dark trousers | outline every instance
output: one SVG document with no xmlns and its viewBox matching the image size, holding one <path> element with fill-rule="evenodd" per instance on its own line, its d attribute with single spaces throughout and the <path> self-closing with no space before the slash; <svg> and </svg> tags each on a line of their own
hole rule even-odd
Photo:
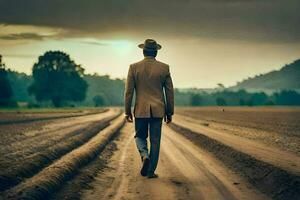
<svg viewBox="0 0 300 200">
<path fill-rule="evenodd" d="M 137 148 L 141 156 L 142 157 L 146 157 L 150 159 L 150 163 L 148 171 L 150 173 L 154 173 L 155 169 L 156 169 L 159 157 L 160 144 L 161 136 L 162 118 L 135 118 L 135 140 Z M 150 133 L 150 154 L 149 156 L 147 142 L 148 132 Z"/>
</svg>

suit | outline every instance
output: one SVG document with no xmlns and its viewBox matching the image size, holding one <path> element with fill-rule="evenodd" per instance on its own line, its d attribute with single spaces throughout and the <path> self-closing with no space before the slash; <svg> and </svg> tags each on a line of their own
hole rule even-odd
<svg viewBox="0 0 300 200">
<path fill-rule="evenodd" d="M 135 97 L 134 116 L 137 118 L 148 118 L 152 117 L 157 118 L 162 118 L 166 115 L 174 115 L 174 96 L 173 85 L 168 65 L 158 61 L 153 57 L 145 57 L 143 60 L 134 64 L 130 65 L 126 82 L 125 91 L 125 114 L 130 116 L 131 112 L 131 106 L 133 97 L 135 91 L 136 99 Z"/>
</svg>

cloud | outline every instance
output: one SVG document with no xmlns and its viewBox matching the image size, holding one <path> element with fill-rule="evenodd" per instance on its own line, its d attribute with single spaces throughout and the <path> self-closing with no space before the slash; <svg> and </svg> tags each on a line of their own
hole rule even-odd
<svg viewBox="0 0 300 200">
<path fill-rule="evenodd" d="M 229 39 L 253 41 L 282 42 L 300 42 L 300 26 L 298 25 L 300 20 L 300 5 L 299 0 L 179 0 L 175 1 L 159 0 L 145 1 L 147 0 L 111 0 L 107 1 L 91 0 L 87 1 L 81 0 L 28 0 L 24 1 L 14 0 L 6 1 L 0 0 L 1 13 L 0 14 L 0 23 L 26 25 L 45 26 L 61 28 L 67 30 L 65 37 L 81 34 L 94 35 L 105 35 L 123 37 L 141 35 L 158 35 L 168 37 L 203 37 L 217 39 Z"/>
<path fill-rule="evenodd" d="M 3 54 L 2 56 L 6 57 L 19 58 L 34 58 L 38 57 L 38 55 L 28 54 Z"/>
<path fill-rule="evenodd" d="M 39 41 L 44 39 L 50 36 L 46 36 L 35 33 L 20 33 L 18 34 L 14 34 L 0 35 L 0 39 L 5 40 L 37 40 Z"/>
<path fill-rule="evenodd" d="M 80 43 L 91 45 L 102 46 L 107 46 L 108 44 L 102 42 L 92 41 L 80 41 Z"/>
</svg>

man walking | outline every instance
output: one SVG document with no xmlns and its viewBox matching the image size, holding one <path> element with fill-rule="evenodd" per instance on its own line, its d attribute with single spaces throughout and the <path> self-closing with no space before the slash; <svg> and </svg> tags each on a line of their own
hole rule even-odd
<svg viewBox="0 0 300 200">
<path fill-rule="evenodd" d="M 144 59 L 141 61 L 134 64 L 130 65 L 126 82 L 125 91 L 125 115 L 127 122 L 133 122 L 133 118 L 131 110 L 131 106 L 134 93 L 135 91 L 135 104 L 134 108 L 135 126 L 135 142 L 143 163 L 141 170 L 141 175 L 150 178 L 156 178 L 159 176 L 154 173 L 157 166 L 159 156 L 161 133 L 162 121 L 163 117 L 166 123 L 170 123 L 172 120 L 172 116 L 174 113 L 174 98 L 173 85 L 168 65 L 158 61 L 155 59 L 157 52 L 162 47 L 154 40 L 148 39 L 142 44 L 138 45 L 138 47 L 143 49 Z M 150 155 L 148 152 L 147 140 L 148 134 L 148 130 L 150 135 Z"/>
</svg>

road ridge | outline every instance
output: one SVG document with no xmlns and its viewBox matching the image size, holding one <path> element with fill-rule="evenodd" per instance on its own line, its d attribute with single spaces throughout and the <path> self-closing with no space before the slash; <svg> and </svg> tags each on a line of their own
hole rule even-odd
<svg viewBox="0 0 300 200">
<path fill-rule="evenodd" d="M 53 120 L 58 119 L 71 118 L 75 117 L 79 117 L 91 115 L 98 114 L 106 112 L 107 112 L 111 109 L 105 109 L 94 112 L 87 113 L 73 114 L 69 114 L 60 116 L 42 117 L 29 119 L 11 120 L 0 120 L 0 125 L 18 124 L 23 123 L 29 123 L 39 121 Z"/>
<path fill-rule="evenodd" d="M 94 122 L 92 127 L 87 127 L 74 131 L 75 133 L 82 132 L 88 132 L 85 134 L 79 134 L 81 135 L 76 134 L 73 136 L 68 138 L 68 140 L 64 140 L 61 142 L 45 148 L 47 152 L 41 152 L 32 156 L 31 156 L 24 161 L 23 165 L 18 168 L 14 168 L 12 171 L 9 167 L 0 172 L 0 193 L 15 186 L 21 183 L 25 178 L 29 178 L 33 176 L 43 169 L 48 166 L 56 160 L 58 159 L 87 142 L 92 138 L 98 133 L 109 125 L 110 121 L 114 119 L 120 115 L 120 113 L 113 113 L 109 116 L 107 116 L 98 122 Z"/>
<path fill-rule="evenodd" d="M 75 149 L 62 157 L 49 166 L 45 168 L 37 174 L 21 183 L 15 187 L 9 190 L 4 193 L 4 197 L 7 199 L 47 199 L 51 193 L 58 189 L 60 185 L 64 183 L 74 175 L 78 169 L 85 165 L 95 158 L 102 151 L 106 145 L 124 124 L 124 118 L 121 114 L 120 116 L 113 120 L 111 124 L 106 128 L 100 132 L 90 140 L 81 146 Z"/>
</svg>

